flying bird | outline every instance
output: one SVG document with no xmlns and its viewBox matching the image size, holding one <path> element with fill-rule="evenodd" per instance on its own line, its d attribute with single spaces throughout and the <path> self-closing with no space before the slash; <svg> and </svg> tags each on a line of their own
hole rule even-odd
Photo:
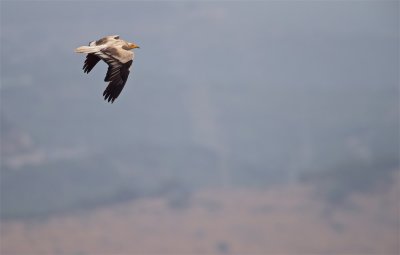
<svg viewBox="0 0 400 255">
<path fill-rule="evenodd" d="M 98 40 L 90 42 L 88 46 L 82 46 L 75 49 L 75 52 L 87 54 L 83 69 L 85 73 L 89 73 L 97 63 L 101 60 L 108 64 L 108 69 L 104 81 L 109 82 L 108 85 L 103 93 L 104 99 L 112 103 L 120 94 L 128 78 L 134 57 L 134 52 L 130 50 L 140 47 L 134 43 L 133 43 L 120 39 L 120 36 L 116 35 L 108 36 Z"/>
</svg>

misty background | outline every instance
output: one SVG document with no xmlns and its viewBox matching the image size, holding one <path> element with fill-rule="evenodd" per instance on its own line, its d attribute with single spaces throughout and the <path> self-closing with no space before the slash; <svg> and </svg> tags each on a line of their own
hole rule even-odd
<svg viewBox="0 0 400 255">
<path fill-rule="evenodd" d="M 41 219 L 86 209 L 93 209 L 145 198 L 165 197 L 175 209 L 190 207 L 192 194 L 205 189 L 260 189 L 275 190 L 286 185 L 307 185 L 328 211 L 353 208 L 349 199 L 354 194 L 374 194 L 398 185 L 399 157 L 399 1 L 200 1 L 192 2 L 170 1 L 112 1 L 1 1 L 1 202 L 0 213 L 2 222 Z M 114 34 L 139 45 L 127 84 L 114 104 L 105 103 L 102 96 L 107 65 L 100 61 L 90 74 L 83 74 L 84 55 L 74 53 L 75 48 L 105 36 Z M 220 251 L 228 251 L 224 244 L 219 244 Z"/>
</svg>

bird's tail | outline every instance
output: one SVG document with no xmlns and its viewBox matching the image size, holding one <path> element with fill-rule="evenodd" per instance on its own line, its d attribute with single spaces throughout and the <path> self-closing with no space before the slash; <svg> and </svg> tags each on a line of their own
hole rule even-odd
<svg viewBox="0 0 400 255">
<path fill-rule="evenodd" d="M 95 46 L 82 46 L 75 49 L 76 54 L 77 53 L 94 53 L 98 51 L 98 48 Z"/>
</svg>

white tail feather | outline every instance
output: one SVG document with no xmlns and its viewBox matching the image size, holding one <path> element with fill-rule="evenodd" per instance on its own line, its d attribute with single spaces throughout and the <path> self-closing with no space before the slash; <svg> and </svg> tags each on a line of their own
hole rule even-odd
<svg viewBox="0 0 400 255">
<path fill-rule="evenodd" d="M 76 54 L 77 53 L 93 53 L 98 52 L 98 48 L 95 46 L 82 46 L 75 49 Z"/>
</svg>

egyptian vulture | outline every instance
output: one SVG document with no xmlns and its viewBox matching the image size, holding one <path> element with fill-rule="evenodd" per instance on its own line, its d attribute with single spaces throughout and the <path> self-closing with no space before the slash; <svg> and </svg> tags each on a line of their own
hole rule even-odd
<svg viewBox="0 0 400 255">
<path fill-rule="evenodd" d="M 134 57 L 134 53 L 131 49 L 140 48 L 135 43 L 131 43 L 121 39 L 117 34 L 112 36 L 107 36 L 99 40 L 90 42 L 88 46 L 82 46 L 75 49 L 75 52 L 87 54 L 83 69 L 85 73 L 89 73 L 98 62 L 102 60 L 108 64 L 108 69 L 104 81 L 109 83 L 104 92 L 103 93 L 104 99 L 112 103 L 120 94 L 127 80 Z"/>
</svg>

